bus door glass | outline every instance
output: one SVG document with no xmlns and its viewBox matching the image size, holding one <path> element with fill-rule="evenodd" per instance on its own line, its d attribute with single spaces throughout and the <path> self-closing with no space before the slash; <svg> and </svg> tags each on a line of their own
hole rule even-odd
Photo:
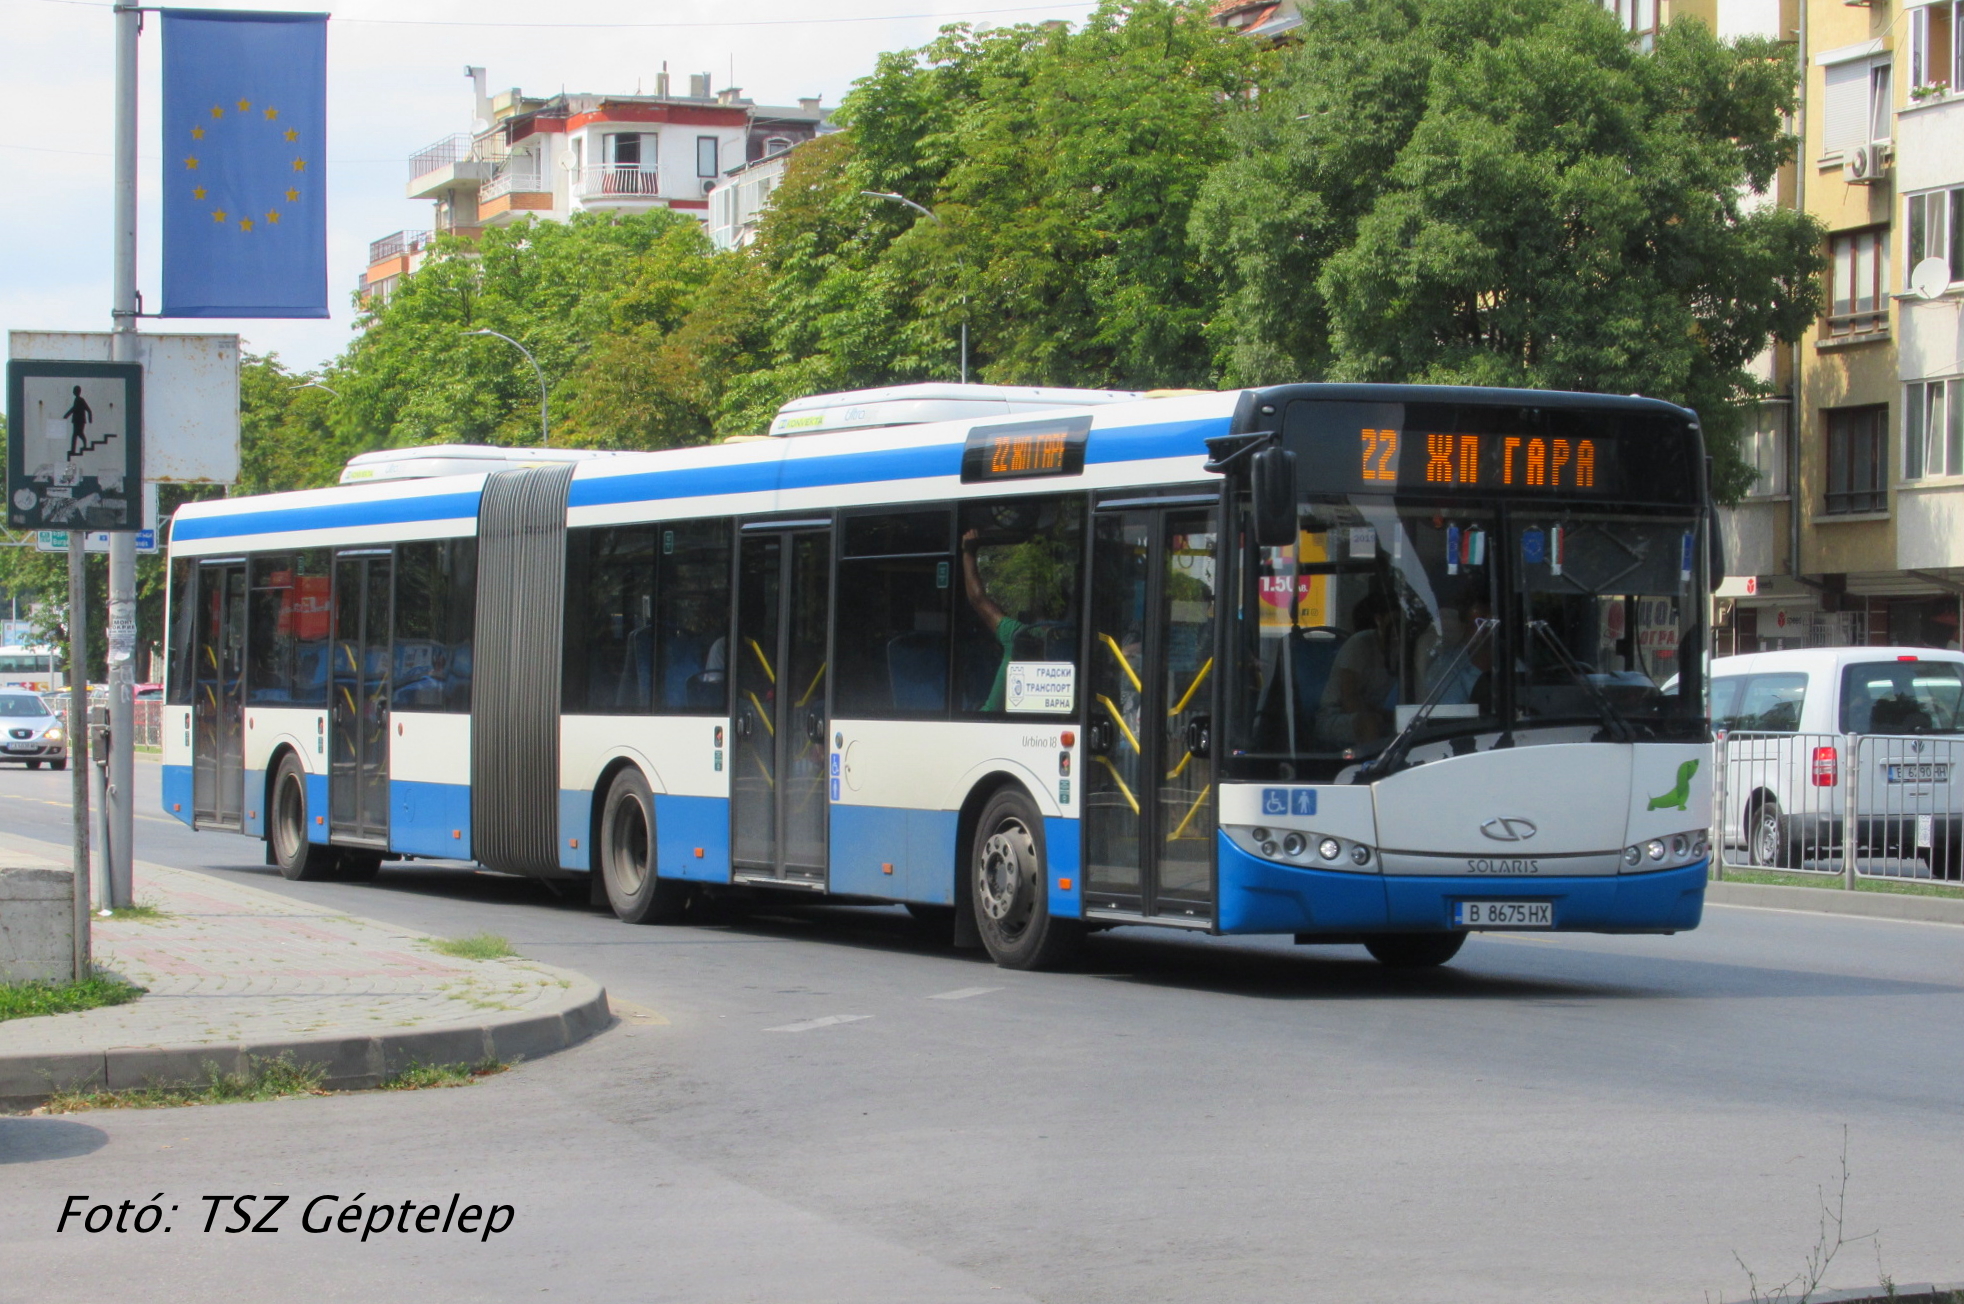
<svg viewBox="0 0 1964 1304">
<path fill-rule="evenodd" d="M 243 791 L 243 706 L 246 622 L 246 574 L 243 559 L 201 564 L 197 577 L 197 645 L 194 650 L 193 745 L 194 813 L 198 827 L 240 828 Z"/>
<path fill-rule="evenodd" d="M 389 749 L 391 660 L 390 653 L 392 554 L 386 550 L 336 554 L 333 579 L 334 633 L 330 720 L 330 835 L 337 840 L 384 844 L 388 834 Z"/>
<path fill-rule="evenodd" d="M 736 636 L 728 655 L 734 663 L 732 830 L 733 857 L 738 878 L 824 883 L 826 875 L 828 814 L 827 619 L 830 590 L 830 536 L 827 531 L 747 531 L 741 540 Z"/>
<path fill-rule="evenodd" d="M 1092 636 L 1087 738 L 1090 760 L 1085 773 L 1086 903 L 1093 909 L 1202 920 L 1211 918 L 1214 831 L 1211 699 L 1216 602 L 1216 510 L 1210 506 L 1104 511 L 1096 519 L 1093 548 Z"/>
</svg>

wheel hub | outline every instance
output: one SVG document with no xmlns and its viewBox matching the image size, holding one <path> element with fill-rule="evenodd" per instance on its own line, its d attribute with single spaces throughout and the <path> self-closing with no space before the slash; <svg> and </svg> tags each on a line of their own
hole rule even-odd
<svg viewBox="0 0 1964 1304">
<path fill-rule="evenodd" d="M 1019 821 L 1007 821 L 988 838 L 982 849 L 979 877 L 979 903 L 985 915 L 992 921 L 1008 930 L 1019 929 L 1031 913 L 1034 891 L 1035 843 L 1028 830 Z"/>
<path fill-rule="evenodd" d="M 648 851 L 647 823 L 638 802 L 627 801 L 617 810 L 613 821 L 606 860 L 606 868 L 620 892 L 630 897 L 639 892 L 645 880 L 649 858 Z"/>
</svg>

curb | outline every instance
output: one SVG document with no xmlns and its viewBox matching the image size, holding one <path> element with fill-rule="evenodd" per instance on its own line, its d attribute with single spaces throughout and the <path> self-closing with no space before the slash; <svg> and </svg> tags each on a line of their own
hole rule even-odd
<svg viewBox="0 0 1964 1304">
<path fill-rule="evenodd" d="M 1875 892 L 1853 892 L 1842 889 L 1713 881 L 1706 885 L 1706 903 L 1909 921 L 1964 925 L 1964 895 L 1956 899 Z"/>
<path fill-rule="evenodd" d="M 298 1065 L 322 1068 L 324 1087 L 342 1090 L 372 1088 L 410 1066 L 532 1059 L 571 1047 L 612 1025 L 613 1019 L 604 987 L 580 976 L 561 1010 L 467 1025 L 391 1032 L 373 1036 L 113 1048 L 102 1051 L 0 1056 L 0 1108 L 23 1108 L 40 1104 L 58 1090 L 193 1086 L 204 1083 L 210 1070 L 228 1074 L 244 1072 L 250 1059 L 269 1059 L 288 1053 Z"/>
</svg>

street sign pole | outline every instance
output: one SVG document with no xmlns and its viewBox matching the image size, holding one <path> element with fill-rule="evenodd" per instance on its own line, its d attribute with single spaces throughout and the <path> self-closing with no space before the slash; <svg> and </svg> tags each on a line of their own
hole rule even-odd
<svg viewBox="0 0 1964 1304">
<path fill-rule="evenodd" d="M 104 848 L 109 888 L 108 908 L 124 908 L 132 904 L 133 802 L 133 737 L 136 634 L 135 536 L 120 530 L 110 538 L 107 630 L 109 703 L 105 797 L 107 844 Z M 137 79 L 141 10 L 120 2 L 115 7 L 116 76 L 114 141 L 115 165 L 112 360 L 133 363 L 140 360 L 136 335 L 138 304 L 136 281 L 137 235 L 138 125 Z M 127 488 L 141 501 L 141 483 Z"/>
<path fill-rule="evenodd" d="M 72 865 L 74 912 L 74 978 L 80 982 L 92 976 L 90 949 L 90 863 L 89 770 L 87 718 L 86 561 L 83 530 L 71 531 L 68 558 L 69 595 L 68 612 L 69 653 L 68 658 L 70 703 L 65 727 L 71 779 L 72 835 Z"/>
</svg>

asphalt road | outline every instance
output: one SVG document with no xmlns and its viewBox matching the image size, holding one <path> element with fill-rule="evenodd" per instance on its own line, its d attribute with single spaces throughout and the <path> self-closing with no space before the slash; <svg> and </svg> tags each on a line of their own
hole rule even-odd
<svg viewBox="0 0 1964 1304">
<path fill-rule="evenodd" d="M 373 885 L 289 884 L 262 865 L 258 842 L 186 831 L 155 811 L 155 766 L 140 764 L 139 855 L 444 935 L 497 931 L 523 954 L 585 972 L 646 1013 L 584 1046 L 465 1089 L 0 1122 L 0 1299 L 199 1298 L 310 1298 L 1002 1301 L 1697 1301 L 1746 1298 L 1745 1260 L 1765 1289 L 1798 1271 L 1820 1236 L 1820 1188 L 1839 1184 L 1845 1133 L 1847 1232 L 1880 1234 L 1842 1249 L 1827 1286 L 1964 1278 L 1964 928 L 1713 907 L 1696 933 L 1673 937 L 1477 936 L 1444 971 L 1395 974 L 1354 949 L 1119 930 L 1096 937 L 1074 972 L 1021 975 L 939 946 L 900 910 L 809 908 L 702 926 L 634 929 L 528 882 L 452 868 L 389 868 Z M 514 1226 L 496 1238 L 308 1235 L 294 1212 L 317 1194 L 421 1201 L 458 1192 L 515 1206 Z M 50 842 L 66 841 L 66 775 L 0 770 L 0 828 Z M 179 1204 L 168 1235 L 54 1233 L 64 1196 L 145 1200 Z M 201 1195 L 241 1192 L 291 1194 L 280 1235 L 204 1233 Z"/>
</svg>

